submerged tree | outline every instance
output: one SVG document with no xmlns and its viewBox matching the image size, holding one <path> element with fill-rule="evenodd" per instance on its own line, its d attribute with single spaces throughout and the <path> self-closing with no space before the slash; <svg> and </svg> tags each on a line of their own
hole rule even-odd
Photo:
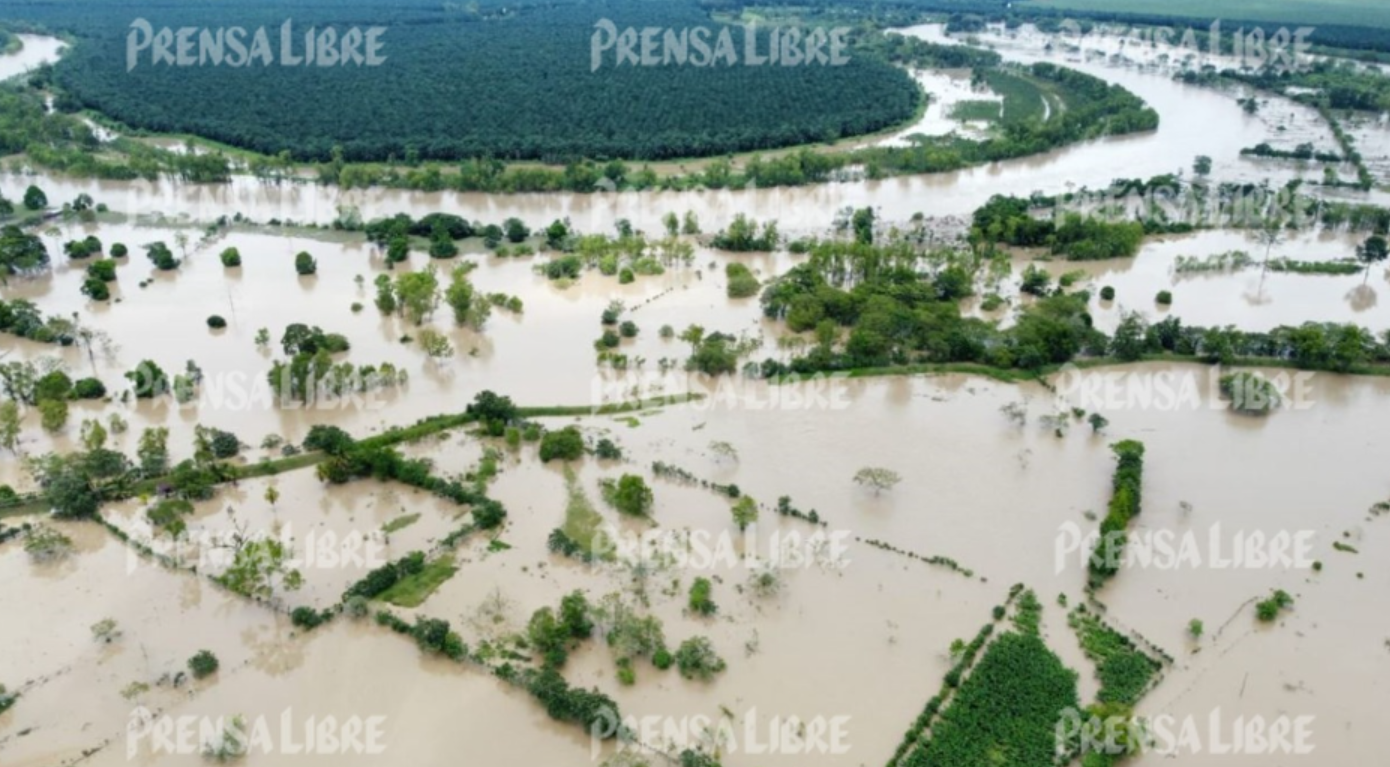
<svg viewBox="0 0 1390 767">
<path fill-rule="evenodd" d="M 860 469 L 855 475 L 853 481 L 857 484 L 873 489 L 876 495 L 886 490 L 890 490 L 901 481 L 901 476 L 895 471 L 879 467 L 866 467 Z"/>
</svg>

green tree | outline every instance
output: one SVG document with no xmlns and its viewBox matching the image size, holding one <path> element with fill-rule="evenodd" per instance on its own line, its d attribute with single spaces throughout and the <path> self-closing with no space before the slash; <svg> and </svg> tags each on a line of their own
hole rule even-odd
<svg viewBox="0 0 1390 767">
<path fill-rule="evenodd" d="M 731 505 L 731 514 L 740 531 L 744 531 L 747 527 L 758 519 L 759 511 L 756 501 L 745 494 Z"/>
<path fill-rule="evenodd" d="M 389 275 L 381 274 L 375 278 L 374 283 L 376 290 L 375 305 L 381 313 L 390 315 L 397 310 L 398 304 L 394 285 Z"/>
<path fill-rule="evenodd" d="M 47 267 L 50 262 L 50 258 L 46 248 L 39 236 L 25 232 L 17 226 L 7 225 L 0 229 L 0 269 L 6 275 L 32 273 Z"/>
<path fill-rule="evenodd" d="M 474 287 L 468 277 L 469 267 L 458 267 L 451 272 L 449 285 L 444 294 L 444 300 L 451 307 L 456 325 L 467 325 L 479 331 L 490 314 L 490 304 L 483 298 L 476 295 Z"/>
<path fill-rule="evenodd" d="M 188 660 L 187 665 L 195 679 L 204 679 L 217 671 L 220 665 L 218 659 L 211 651 L 201 650 Z"/>
<path fill-rule="evenodd" d="M 69 416 L 69 409 L 68 402 L 64 399 L 41 400 L 38 405 L 41 416 L 41 425 L 46 431 L 55 432 L 62 430 L 66 424 Z"/>
<path fill-rule="evenodd" d="M 716 653 L 711 642 L 706 637 L 693 637 L 682 642 L 675 654 L 676 665 L 681 675 L 686 678 L 707 681 L 726 668 L 726 664 Z"/>
<path fill-rule="evenodd" d="M 1370 268 L 1375 264 L 1385 261 L 1390 252 L 1390 247 L 1385 236 L 1377 234 L 1369 237 L 1358 247 L 1356 253 L 1359 260 L 1366 265 L 1365 275 L 1363 279 L 1363 285 L 1369 275 Z"/>
<path fill-rule="evenodd" d="M 431 233 L 429 251 L 430 258 L 439 259 L 449 259 L 458 255 L 459 249 L 452 239 L 448 230 L 441 221 L 436 221 Z"/>
<path fill-rule="evenodd" d="M 315 275 L 317 270 L 316 260 L 306 251 L 302 251 L 296 254 L 294 264 L 296 272 L 302 276 Z"/>
<path fill-rule="evenodd" d="M 80 433 L 81 441 L 88 451 L 95 451 L 104 448 L 109 434 L 98 420 L 87 419 L 82 422 Z"/>
<path fill-rule="evenodd" d="M 23 197 L 23 204 L 25 208 L 31 211 L 37 211 L 48 206 L 48 199 L 43 191 L 38 187 L 34 185 L 29 185 L 26 190 Z"/>
<path fill-rule="evenodd" d="M 421 348 L 436 365 L 442 364 L 443 360 L 447 359 L 453 356 L 455 352 L 454 348 L 447 336 L 431 328 L 423 328 L 418 332 L 417 340 Z"/>
<path fill-rule="evenodd" d="M 395 295 L 404 316 L 418 326 L 431 317 L 439 302 L 439 283 L 436 271 L 432 267 L 421 271 L 398 275 L 395 281 Z"/>
<path fill-rule="evenodd" d="M 523 241 L 530 235 L 530 231 L 520 219 L 513 217 L 505 220 L 503 224 L 504 233 L 507 240 L 513 243 L 519 243 Z"/>
<path fill-rule="evenodd" d="M 901 476 L 893 470 L 877 467 L 866 467 L 860 469 L 854 477 L 853 481 L 857 484 L 871 488 L 876 495 L 886 490 L 890 490 L 901 481 Z"/>
<path fill-rule="evenodd" d="M 554 459 L 569 461 L 576 460 L 582 457 L 584 453 L 584 440 L 578 428 L 573 426 L 569 426 L 558 430 L 546 432 L 541 439 L 539 450 L 539 457 L 544 463 Z"/>
<path fill-rule="evenodd" d="M 400 234 L 391 237 L 387 245 L 386 260 L 389 268 L 393 267 L 395 263 L 400 263 L 408 260 L 409 254 L 409 240 L 405 235 Z"/>
<path fill-rule="evenodd" d="M 230 590 L 243 596 L 265 599 L 273 598 L 277 590 L 294 591 L 302 586 L 302 576 L 298 571 L 287 567 L 292 552 L 284 542 L 271 537 L 247 541 L 240 541 L 235 549 L 232 564 L 216 580 Z"/>
<path fill-rule="evenodd" d="M 169 454 L 167 444 L 170 431 L 165 427 L 147 427 L 143 431 L 139 439 L 137 447 L 137 455 L 138 467 L 142 475 L 146 477 L 155 477 L 164 475 L 168 472 L 169 464 Z"/>
<path fill-rule="evenodd" d="M 12 400 L 0 403 L 0 447 L 13 453 L 17 451 L 21 429 L 21 421 L 19 404 Z"/>
<path fill-rule="evenodd" d="M 714 615 L 717 611 L 717 606 L 711 598 L 712 584 L 708 578 L 696 577 L 693 582 L 688 595 L 688 607 L 695 614 L 708 617 Z"/>
<path fill-rule="evenodd" d="M 62 456 L 51 454 L 29 461 L 28 468 L 42 491 L 45 500 L 56 516 L 64 518 L 89 518 L 95 513 L 109 491 L 119 491 L 130 468 L 129 461 L 120 453 L 105 449 L 73 454 Z"/>
<path fill-rule="evenodd" d="M 639 475 L 623 474 L 617 482 L 613 494 L 613 505 L 622 513 L 633 516 L 646 516 L 652 508 L 654 497 L 651 489 Z"/>
<path fill-rule="evenodd" d="M 1140 359 L 1146 352 L 1146 324 L 1141 316 L 1136 312 L 1131 312 L 1125 315 L 1117 327 L 1110 346 L 1110 352 L 1113 356 L 1122 361 L 1134 361 Z"/>
</svg>

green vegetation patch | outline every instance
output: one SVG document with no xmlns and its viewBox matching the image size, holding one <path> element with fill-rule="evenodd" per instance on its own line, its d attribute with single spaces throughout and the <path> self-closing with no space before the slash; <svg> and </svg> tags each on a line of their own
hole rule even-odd
<svg viewBox="0 0 1390 767">
<path fill-rule="evenodd" d="M 598 513 L 573 472 L 567 471 L 565 477 L 567 489 L 567 500 L 564 523 L 558 531 L 581 552 L 593 556 L 605 548 L 600 533 L 604 518 Z"/>
<path fill-rule="evenodd" d="M 1005 124 L 1013 124 L 1031 121 L 1041 121 L 1045 118 L 1044 91 L 1036 81 L 1001 69 L 984 70 L 983 76 L 990 89 L 1001 96 L 1003 100 L 1001 119 Z"/>
<path fill-rule="evenodd" d="M 389 521 L 382 526 L 382 532 L 388 534 L 393 533 L 408 527 L 414 524 L 422 517 L 419 513 L 400 516 Z"/>
<path fill-rule="evenodd" d="M 745 31 L 714 23 L 696 0 L 649 3 L 620 0 L 557 4 L 545 2 L 400 4 L 377 0 L 238 5 L 172 4 L 153 19 L 155 28 L 267 28 L 278 67 L 254 57 L 247 66 L 173 67 L 153 64 L 148 45 L 128 70 L 126 52 L 131 12 L 120 3 L 52 4 L 19 0 L 6 6 L 7 15 L 74 33 L 77 40 L 51 75 L 65 90 L 58 104 L 96 109 L 137 129 L 193 134 L 272 156 L 288 150 L 295 160 L 404 161 L 501 157 L 558 162 L 580 157 L 681 158 L 817 142 L 876 131 L 911 117 L 919 94 L 910 77 L 878 56 L 852 54 L 842 66 L 729 66 L 726 57 L 704 65 L 618 66 L 616 34 L 601 32 L 599 69 L 592 67 L 591 40 L 600 34 L 595 22 L 610 20 L 615 29 L 703 30 L 712 51 L 723 30 L 744 65 Z M 303 32 L 315 27 L 386 27 L 380 41 L 384 66 L 287 66 L 280 59 L 280 26 L 293 18 L 294 55 L 304 56 Z M 342 116 L 373 108 L 374 119 L 356 125 Z M 770 30 L 755 32 L 760 56 L 770 50 Z M 492 162 L 470 163 L 474 175 L 487 176 Z M 678 49 L 659 45 L 658 58 Z M 690 60 L 706 60 L 690 48 Z"/>
<path fill-rule="evenodd" d="M 1051 767 L 1054 763 L 1057 723 L 1065 712 L 1078 706 L 1077 673 L 1067 668 L 1038 635 L 1007 632 L 995 638 L 968 677 L 962 683 L 931 733 L 929 743 L 906 758 L 905 767 L 923 767 L 943 765 L 1008 765 L 1012 767 Z"/>
<path fill-rule="evenodd" d="M 1074 610 L 1068 617 L 1068 623 L 1076 634 L 1086 657 L 1095 663 L 1100 685 L 1097 698 L 1101 703 L 1121 705 L 1131 709 L 1148 690 L 1152 681 L 1162 668 L 1162 663 L 1141 650 L 1127 637 L 1113 629 L 1083 605 Z"/>
<path fill-rule="evenodd" d="M 419 572 L 403 577 L 379 595 L 379 599 L 401 607 L 412 608 L 419 606 L 441 585 L 455 574 L 459 570 L 451 555 L 446 554 L 428 562 Z"/>
<path fill-rule="evenodd" d="M 952 119 L 964 122 L 977 121 L 994 122 L 1001 119 L 1003 105 L 1001 101 L 985 100 L 965 100 L 953 105 L 950 115 Z"/>
<path fill-rule="evenodd" d="M 1127 531 L 1130 521 L 1140 513 L 1144 447 L 1143 443 L 1133 440 L 1124 440 L 1110 446 L 1118 460 L 1112 480 L 1112 496 L 1108 506 L 1108 511 L 1100 526 L 1100 535 L 1089 561 L 1089 583 L 1092 588 L 1098 587 L 1118 572 L 1127 541 Z"/>
</svg>

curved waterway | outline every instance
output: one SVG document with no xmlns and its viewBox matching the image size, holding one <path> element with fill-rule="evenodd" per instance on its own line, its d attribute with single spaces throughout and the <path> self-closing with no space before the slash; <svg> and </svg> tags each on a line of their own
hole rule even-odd
<svg viewBox="0 0 1390 767">
<path fill-rule="evenodd" d="M 1161 114 L 1160 128 L 1149 133 L 1098 140 L 1037 155 L 948 173 L 820 184 L 807 187 L 673 192 L 653 191 L 598 194 L 546 193 L 504 195 L 383 189 L 347 190 L 313 184 L 265 183 L 244 175 L 222 185 L 192 185 L 171 180 L 129 182 L 50 177 L 40 179 L 51 200 L 66 200 L 84 192 L 118 212 L 133 214 L 157 213 L 206 221 L 239 212 L 257 222 L 274 219 L 325 224 L 333 221 L 342 206 L 356 206 L 366 219 L 403 212 L 418 216 L 442 210 L 489 222 L 516 216 L 535 226 L 566 216 L 583 231 L 607 231 L 621 217 L 648 231 L 659 231 L 663 214 L 693 210 L 708 231 L 722 226 L 739 212 L 761 219 L 777 219 L 784 232 L 822 230 L 832 212 L 847 206 L 876 208 L 883 219 L 904 220 L 919 212 L 935 217 L 966 216 L 994 194 L 1059 193 L 1083 187 L 1102 188 L 1115 178 L 1143 178 L 1188 170 L 1197 154 L 1213 157 L 1218 180 L 1282 183 L 1302 171 L 1242 160 L 1238 151 L 1277 136 L 1267 121 L 1244 114 L 1231 94 L 1177 83 L 1169 75 L 1093 62 L 1073 62 L 1038 47 L 1001 37 L 998 49 L 1007 60 L 1023 63 L 1050 60 L 1114 82 L 1134 92 Z M 20 54 L 28 66 L 56 58 L 60 46 L 51 39 Z M 0 191 L 14 199 L 35 178 L 8 176 L 0 178 Z M 901 30 L 930 40 L 941 41 L 939 24 Z"/>
</svg>

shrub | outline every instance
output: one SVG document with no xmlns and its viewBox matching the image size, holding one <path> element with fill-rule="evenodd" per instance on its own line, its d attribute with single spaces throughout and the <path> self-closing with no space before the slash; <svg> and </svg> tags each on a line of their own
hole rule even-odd
<svg viewBox="0 0 1390 767">
<path fill-rule="evenodd" d="M 718 656 L 709 640 L 703 637 L 694 637 L 684 641 L 675 654 L 675 662 L 680 673 L 685 678 L 706 681 L 724 670 L 726 666 L 725 662 Z"/>
<path fill-rule="evenodd" d="M 55 370 L 41 377 L 35 382 L 33 396 L 35 401 L 41 402 L 47 400 L 64 400 L 70 397 L 73 384 L 70 378 L 64 372 Z"/>
<path fill-rule="evenodd" d="M 219 315 L 212 315 L 207 318 L 206 322 L 208 327 L 214 329 L 220 329 L 225 328 L 227 324 L 225 319 Z"/>
<path fill-rule="evenodd" d="M 635 275 L 632 269 L 624 267 L 619 274 L 619 284 L 629 284 L 635 281 Z"/>
<path fill-rule="evenodd" d="M 295 266 L 296 272 L 300 275 L 312 275 L 316 274 L 317 266 L 315 259 L 307 252 L 302 251 L 295 256 Z"/>
<path fill-rule="evenodd" d="M 1164 306 L 1172 305 L 1172 295 L 1170 291 L 1166 290 L 1163 290 L 1158 292 L 1155 299 L 1158 304 Z"/>
<path fill-rule="evenodd" d="M 633 322 L 629 320 L 627 321 L 623 321 L 620 326 L 620 333 L 623 338 L 633 338 L 637 336 L 639 332 L 638 326 Z"/>
<path fill-rule="evenodd" d="M 302 606 L 294 609 L 291 613 L 291 620 L 293 625 L 308 630 L 312 630 L 318 626 L 331 620 L 333 613 L 327 610 L 320 612 L 306 606 Z"/>
<path fill-rule="evenodd" d="M 241 258 L 238 249 L 234 247 L 227 247 L 220 255 L 221 263 L 228 268 L 241 266 Z"/>
<path fill-rule="evenodd" d="M 540 441 L 539 456 L 544 463 L 554 459 L 569 461 L 579 459 L 584 454 L 584 443 L 582 435 L 576 427 L 570 426 L 559 430 L 546 432 Z"/>
<path fill-rule="evenodd" d="M 1270 380 L 1258 374 L 1246 371 L 1240 371 L 1235 373 L 1221 376 L 1219 380 L 1219 391 L 1222 398 L 1230 401 L 1230 406 L 1233 411 L 1246 414 L 1262 415 L 1278 408 L 1283 400 L 1277 387 Z"/>
<path fill-rule="evenodd" d="M 163 241 L 158 241 L 146 246 L 147 257 L 155 264 L 157 269 L 164 271 L 176 270 L 180 263 L 173 253 Z"/>
<path fill-rule="evenodd" d="M 239 453 L 240 445 L 238 438 L 230 432 L 216 429 L 210 429 L 211 435 L 209 442 L 210 450 L 215 458 L 223 459 L 233 457 Z"/>
<path fill-rule="evenodd" d="M 116 262 L 111 259 L 102 259 L 93 262 L 87 266 L 87 273 L 89 277 L 101 280 L 104 282 L 116 281 Z"/>
<path fill-rule="evenodd" d="M 187 664 L 191 672 L 196 679 L 202 679 L 216 672 L 219 667 L 219 662 L 215 655 L 207 650 L 201 650 L 188 660 Z"/>
<path fill-rule="evenodd" d="M 1115 289 L 1111 286 L 1106 285 L 1100 291 L 1100 298 L 1105 301 L 1112 301 L 1115 296 Z"/>
<path fill-rule="evenodd" d="M 702 616 L 713 616 L 717 611 L 717 607 L 711 597 L 712 584 L 708 578 L 697 577 L 691 586 L 688 597 L 688 604 L 691 611 Z"/>
<path fill-rule="evenodd" d="M 654 500 L 652 491 L 639 475 L 623 474 L 614 487 L 611 500 L 614 507 L 621 513 L 633 516 L 644 516 L 650 512 Z"/>
<path fill-rule="evenodd" d="M 1294 602 L 1293 597 L 1283 590 L 1276 590 L 1270 597 L 1257 603 L 1256 608 L 1257 618 L 1263 622 L 1271 622 L 1276 619 L 1281 611 L 1292 606 Z"/>
<path fill-rule="evenodd" d="M 606 460 L 620 460 L 622 457 L 622 451 L 610 438 L 601 438 L 597 443 L 595 449 L 595 454 L 598 458 Z"/>
<path fill-rule="evenodd" d="M 91 276 L 88 276 L 84 281 L 81 287 L 81 292 L 85 295 L 95 301 L 106 301 L 110 299 L 110 291 L 106 282 L 99 278 Z"/>
<path fill-rule="evenodd" d="M 125 244 L 117 242 L 112 244 L 110 248 L 109 253 L 112 258 L 123 258 L 127 256 L 129 251 Z"/>
<path fill-rule="evenodd" d="M 744 298 L 756 295 L 761 286 L 759 282 L 745 264 L 735 262 L 727 264 L 725 269 L 727 281 L 727 294 L 729 298 Z"/>
<path fill-rule="evenodd" d="M 89 377 L 80 379 L 73 384 L 71 395 L 73 399 L 100 399 L 106 395 L 106 389 L 103 383 L 98 379 Z"/>
<path fill-rule="evenodd" d="M 339 456 L 345 454 L 354 444 L 353 438 L 345 431 L 339 427 L 328 425 L 313 425 L 309 430 L 303 442 L 303 449 L 321 451 L 330 455 Z"/>
</svg>

